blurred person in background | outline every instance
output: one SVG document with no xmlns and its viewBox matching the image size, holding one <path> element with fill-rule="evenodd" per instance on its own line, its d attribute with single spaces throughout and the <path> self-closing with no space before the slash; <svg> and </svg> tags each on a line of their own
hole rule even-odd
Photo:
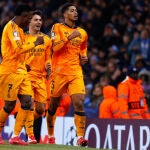
<svg viewBox="0 0 150 150">
<path fill-rule="evenodd" d="M 103 43 L 102 48 L 107 50 L 110 46 L 115 45 L 119 46 L 121 42 L 120 35 L 119 37 L 118 32 L 113 25 L 114 24 L 109 23 L 105 26 L 103 35 L 101 39 L 100 38 L 100 43 Z"/>
<path fill-rule="evenodd" d="M 90 80 L 94 86 L 98 81 L 99 77 L 99 75 L 98 71 L 94 70 L 91 70 L 90 74 L 89 77 L 90 75 Z"/>
<path fill-rule="evenodd" d="M 102 92 L 103 90 L 102 94 L 103 92 L 103 97 L 102 101 L 99 106 L 99 118 L 120 118 L 119 106 L 117 98 L 117 91 L 115 87 L 110 85 L 106 85 L 108 86 L 104 86 Z"/>
<path fill-rule="evenodd" d="M 150 65 L 148 65 L 143 57 L 144 56 L 138 55 L 137 54 L 135 61 L 135 65 L 136 67 L 139 71 L 140 72 L 145 70 L 150 71 Z"/>
<path fill-rule="evenodd" d="M 98 118 L 99 109 L 99 105 L 101 102 L 103 97 L 102 96 L 102 86 L 100 84 L 96 84 L 93 89 L 91 93 L 91 97 L 90 95 L 89 99 L 85 99 L 84 104 L 84 108 L 87 118 Z"/>
<path fill-rule="evenodd" d="M 132 15 L 133 14 L 129 15 L 129 17 L 125 31 L 125 33 L 126 33 L 131 37 L 129 38 L 133 38 L 133 35 L 136 30 L 136 21 L 134 17 L 131 17 Z M 131 8 L 130 9 L 131 11 Z M 133 13 L 133 12 L 132 11 L 132 13 Z"/>
<path fill-rule="evenodd" d="M 119 62 L 118 60 L 118 65 L 121 69 L 122 72 L 125 72 L 122 70 L 127 69 L 128 66 L 130 66 L 130 59 L 127 48 L 123 46 L 119 48 L 121 49 L 120 50 L 118 54 L 118 58 Z"/>
<path fill-rule="evenodd" d="M 145 28 L 148 29 L 149 33 L 150 31 L 150 13 L 149 15 L 146 19 L 145 17 Z"/>
<path fill-rule="evenodd" d="M 109 78 L 110 77 L 105 74 L 103 75 L 99 78 L 99 82 L 98 83 L 103 87 L 110 84 L 111 83 L 111 79 Z"/>
<path fill-rule="evenodd" d="M 135 65 L 136 56 L 140 54 L 144 58 L 146 63 L 150 64 L 150 58 L 149 60 L 150 56 L 150 34 L 148 30 L 149 29 L 144 28 L 141 32 L 139 37 L 136 38 L 132 40 L 129 46 L 129 51 L 131 58 L 131 65 Z"/>
<path fill-rule="evenodd" d="M 141 81 L 138 77 L 138 71 L 136 67 L 129 67 L 128 69 L 126 78 L 118 85 L 118 89 L 117 91 L 118 95 L 118 99 L 120 110 L 120 115 L 122 119 L 149 119 L 150 115 L 148 110 L 148 106 L 146 102 L 144 91 L 142 86 Z"/>
<path fill-rule="evenodd" d="M 150 71 L 146 70 L 142 70 L 144 71 L 140 71 L 138 75 L 139 75 L 139 79 L 141 79 L 142 83 L 143 91 L 144 89 L 145 97 L 150 111 Z"/>
<path fill-rule="evenodd" d="M 110 84 L 115 86 L 116 87 L 117 86 L 119 82 L 121 82 L 124 78 L 125 77 L 118 65 L 115 58 L 113 57 L 111 58 L 110 58 L 107 64 L 107 69 L 105 73 L 105 75 L 107 75 L 108 76 L 110 80 Z"/>
</svg>

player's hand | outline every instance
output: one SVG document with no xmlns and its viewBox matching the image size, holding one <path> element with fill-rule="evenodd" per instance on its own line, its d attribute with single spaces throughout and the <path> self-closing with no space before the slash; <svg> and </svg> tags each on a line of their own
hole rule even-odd
<svg viewBox="0 0 150 150">
<path fill-rule="evenodd" d="M 49 62 L 45 64 L 47 65 L 45 66 L 46 70 L 51 70 L 51 64 Z"/>
<path fill-rule="evenodd" d="M 46 77 L 47 81 L 49 79 L 51 71 L 51 65 L 52 64 L 48 63 L 46 65 L 46 72 L 47 72 Z"/>
<path fill-rule="evenodd" d="M 47 74 L 46 73 L 46 78 L 48 81 L 50 76 L 51 70 L 47 69 L 49 70 L 46 70 Z"/>
<path fill-rule="evenodd" d="M 27 72 L 31 71 L 31 66 L 28 64 L 24 65 L 26 66 Z"/>
<path fill-rule="evenodd" d="M 43 36 L 38 36 L 35 42 L 34 41 L 35 46 L 40 45 L 44 43 L 44 39 Z"/>
<path fill-rule="evenodd" d="M 68 36 L 68 40 L 71 40 L 82 35 L 80 33 L 78 30 L 74 30 L 76 31 L 72 31 L 74 32 Z"/>
<path fill-rule="evenodd" d="M 86 64 L 88 61 L 88 57 L 86 56 L 80 56 L 80 61 L 82 65 Z"/>
</svg>

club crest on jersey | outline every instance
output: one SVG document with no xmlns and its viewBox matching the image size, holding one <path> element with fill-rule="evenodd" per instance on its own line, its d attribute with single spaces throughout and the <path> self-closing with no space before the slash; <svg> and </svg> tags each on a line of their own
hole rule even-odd
<svg viewBox="0 0 150 150">
<path fill-rule="evenodd" d="M 56 38 L 55 33 L 56 32 L 51 32 L 51 36 L 50 34 L 51 38 L 51 39 L 55 39 Z"/>
<path fill-rule="evenodd" d="M 13 32 L 14 40 L 20 40 L 20 38 L 17 31 L 15 31 Z"/>
<path fill-rule="evenodd" d="M 18 32 L 16 31 L 14 31 L 13 34 L 14 37 L 18 37 Z"/>
</svg>

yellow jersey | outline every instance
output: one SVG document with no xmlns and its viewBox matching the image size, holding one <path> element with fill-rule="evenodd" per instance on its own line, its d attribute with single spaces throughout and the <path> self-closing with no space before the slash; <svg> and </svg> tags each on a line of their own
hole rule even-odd
<svg viewBox="0 0 150 150">
<path fill-rule="evenodd" d="M 88 36 L 85 30 L 79 27 L 74 28 L 70 28 L 70 27 L 64 24 L 60 23 L 57 23 L 53 25 L 51 32 L 52 46 L 53 51 L 52 60 L 52 72 L 53 72 L 66 75 L 78 75 L 76 74 L 82 75 L 82 68 L 80 64 L 80 56 L 87 56 L 87 44 Z M 80 32 L 81 36 L 75 38 L 69 41 L 68 41 L 67 37 L 75 30 L 77 30 Z"/>
<path fill-rule="evenodd" d="M 31 68 L 32 69 L 28 72 L 30 76 L 36 77 L 40 77 L 46 74 L 45 70 L 46 64 L 47 62 L 51 63 L 51 49 L 52 43 L 50 37 L 41 32 L 37 35 L 29 35 L 31 34 L 27 32 L 26 34 L 25 43 L 28 44 L 32 43 L 36 40 L 37 36 L 43 36 L 44 38 L 44 44 L 39 45 L 35 47 L 32 49 L 30 49 L 26 55 L 26 61 L 25 59 L 26 64 L 29 64 Z"/>
<path fill-rule="evenodd" d="M 25 60 L 25 56 L 24 52 L 25 52 L 30 49 L 32 49 L 35 47 L 34 43 L 32 43 L 25 45 L 24 42 L 25 38 L 23 30 L 17 24 L 11 20 L 5 26 L 3 30 L 2 36 L 1 47 L 2 57 L 2 61 L 0 65 L 0 74 L 9 74 L 13 72 L 24 73 L 26 73 L 26 70 L 24 62 Z"/>
</svg>

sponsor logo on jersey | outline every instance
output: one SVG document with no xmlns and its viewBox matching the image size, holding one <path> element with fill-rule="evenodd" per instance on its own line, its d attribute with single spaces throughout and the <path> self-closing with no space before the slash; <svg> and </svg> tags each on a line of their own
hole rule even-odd
<svg viewBox="0 0 150 150">
<path fill-rule="evenodd" d="M 51 35 L 51 39 L 56 39 L 55 32 L 51 32 L 51 33 L 50 37 Z"/>
</svg>

